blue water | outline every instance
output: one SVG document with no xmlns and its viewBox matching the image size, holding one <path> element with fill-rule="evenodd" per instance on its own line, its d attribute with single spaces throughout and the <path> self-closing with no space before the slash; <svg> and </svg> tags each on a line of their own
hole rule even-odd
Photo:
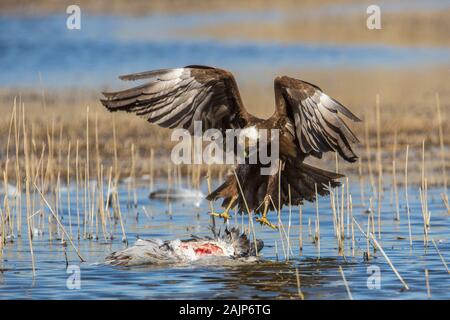
<svg viewBox="0 0 450 320">
<path fill-rule="evenodd" d="M 147 299 L 196 299 L 232 298 L 239 299 L 264 298 L 297 298 L 297 283 L 295 269 L 299 271 L 302 291 L 307 299 L 348 299 L 347 293 L 339 271 L 342 267 L 354 299 L 427 299 L 425 269 L 429 270 L 429 283 L 432 299 L 446 299 L 450 297 L 449 276 L 431 241 L 426 248 L 423 242 L 423 223 L 417 186 L 409 186 L 409 196 L 411 212 L 412 249 L 409 244 L 408 226 L 403 188 L 399 188 L 401 221 L 395 221 L 390 187 L 386 185 L 381 212 L 381 243 L 386 253 L 410 289 L 406 291 L 380 252 L 371 250 L 371 260 L 365 261 L 363 256 L 367 243 L 361 232 L 354 225 L 355 249 L 353 256 L 352 250 L 351 231 L 345 241 L 343 254 L 339 254 L 334 233 L 329 197 L 321 197 L 319 201 L 320 233 L 320 247 L 309 234 L 308 220 L 314 234 L 315 205 L 307 202 L 303 208 L 302 230 L 303 250 L 299 251 L 300 224 L 298 209 L 293 207 L 289 228 L 289 208 L 284 208 L 281 215 L 284 227 L 289 236 L 292 252 L 289 263 L 284 260 L 283 245 L 287 246 L 286 236 L 280 236 L 279 232 L 255 224 L 256 237 L 264 240 L 265 246 L 261 253 L 265 263 L 231 266 L 213 266 L 153 267 L 147 266 L 125 267 L 115 267 L 103 264 L 104 259 L 110 252 L 127 247 L 122 241 L 122 232 L 118 222 L 107 227 L 115 235 L 112 241 L 104 241 L 100 227 L 91 229 L 100 239 L 77 239 L 78 228 L 75 186 L 71 186 L 71 223 L 69 223 L 67 194 L 62 190 L 59 214 L 67 231 L 71 230 L 75 243 L 86 262 L 81 263 L 70 245 L 63 247 L 54 232 L 50 241 L 47 219 L 48 211 L 44 206 L 45 218 L 44 235 L 35 236 L 33 242 L 36 265 L 36 277 L 32 275 L 30 254 L 25 225 L 22 230 L 23 236 L 6 245 L 3 251 L 4 260 L 0 265 L 0 299 L 24 298 L 45 299 L 105 299 L 110 298 Z M 121 184 L 119 189 L 125 232 L 131 246 L 137 237 L 166 239 L 187 238 L 192 234 L 209 235 L 209 205 L 204 200 L 198 208 L 189 201 L 173 202 L 169 210 L 165 201 L 152 200 L 148 198 L 148 181 L 138 181 L 136 210 L 127 206 L 128 198 L 127 184 Z M 440 198 L 441 188 L 429 188 L 429 209 L 432 213 L 429 234 L 430 239 L 434 239 L 447 264 L 450 260 L 449 218 Z M 353 215 L 365 231 L 367 224 L 367 202 L 363 205 L 358 186 L 357 177 L 350 177 L 351 192 L 354 203 Z M 67 280 L 70 276 L 66 265 L 65 250 L 68 257 L 68 265 L 80 267 L 80 289 L 68 289 Z M 379 271 L 379 287 L 368 286 L 372 268 Z M 242 226 L 241 216 L 233 217 L 229 223 L 233 226 Z M 272 213 L 268 216 L 273 222 L 277 221 L 276 214 Z M 377 233 L 377 215 L 375 211 L 375 233 Z M 371 192 L 368 185 L 365 190 L 366 196 Z M 243 219 L 244 228 L 248 227 L 247 219 Z M 161 181 L 158 187 L 165 187 L 165 181 Z M 218 227 L 223 228 L 222 222 L 217 221 Z M 40 219 L 35 215 L 35 226 Z M 207 189 L 203 183 L 202 189 L 205 193 Z M 214 188 L 220 181 L 213 181 Z M 80 210 L 81 220 L 85 213 Z M 347 231 L 346 213 L 344 223 Z M 25 220 L 25 206 L 22 213 Z M 36 209 L 40 206 L 37 198 Z"/>
<path fill-rule="evenodd" d="M 430 48 L 426 47 L 416 48 L 369 44 L 340 45 L 301 43 L 286 44 L 261 41 L 255 42 L 236 39 L 228 41 L 198 36 L 187 37 L 178 35 L 177 30 L 198 26 L 207 27 L 216 23 L 232 23 L 234 19 L 275 22 L 285 18 L 283 14 L 275 12 L 259 12 L 250 14 L 240 13 L 227 13 L 203 15 L 196 14 L 180 15 L 153 15 L 141 17 L 82 15 L 81 30 L 67 30 L 66 25 L 66 14 L 34 17 L 12 16 L 0 16 L 0 86 L 34 86 L 39 85 L 68 87 L 75 86 L 101 86 L 114 84 L 117 75 L 127 73 L 159 68 L 181 66 L 191 64 L 204 64 L 218 66 L 233 70 L 237 75 L 246 77 L 251 71 L 289 69 L 297 70 L 308 68 L 406 68 L 445 64 L 450 62 L 450 48 L 442 47 Z"/>
</svg>

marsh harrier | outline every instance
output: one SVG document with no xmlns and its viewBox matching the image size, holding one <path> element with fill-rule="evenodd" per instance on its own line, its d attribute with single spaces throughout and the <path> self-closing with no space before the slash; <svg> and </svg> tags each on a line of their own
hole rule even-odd
<svg viewBox="0 0 450 320">
<path fill-rule="evenodd" d="M 337 186 L 342 175 L 320 169 L 303 162 L 309 156 L 321 158 L 323 153 L 331 151 L 336 152 L 348 162 L 355 162 L 357 157 L 350 145 L 359 141 L 340 116 L 344 116 L 354 121 L 361 121 L 352 112 L 311 83 L 286 76 L 276 77 L 274 81 L 275 99 L 276 108 L 272 116 L 267 119 L 261 119 L 248 113 L 242 101 L 236 81 L 230 72 L 213 67 L 192 65 L 182 68 L 157 70 L 121 76 L 121 80 L 148 80 L 144 84 L 123 91 L 106 93 L 101 101 L 108 110 L 130 112 L 162 127 L 187 129 L 192 135 L 195 121 L 201 121 L 203 130 L 214 128 L 224 131 L 228 129 L 279 129 L 279 169 L 271 175 L 262 175 L 260 171 L 262 164 L 241 164 L 236 167 L 235 174 L 229 175 L 224 183 L 206 197 L 210 200 L 223 199 L 224 212 L 216 215 L 225 219 L 229 219 L 229 211 L 237 205 L 239 212 L 250 210 L 261 215 L 256 220 L 275 229 L 277 227 L 267 219 L 268 211 L 289 203 L 289 199 L 294 206 L 300 204 L 305 200 L 314 202 L 316 194 L 327 195 L 330 188 Z M 236 177 L 238 178 L 242 189 L 243 198 Z"/>
</svg>

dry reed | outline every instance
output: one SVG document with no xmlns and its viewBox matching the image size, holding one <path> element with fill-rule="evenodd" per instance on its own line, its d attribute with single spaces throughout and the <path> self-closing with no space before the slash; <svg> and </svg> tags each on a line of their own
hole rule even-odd
<svg viewBox="0 0 450 320">
<path fill-rule="evenodd" d="M 448 274 L 449 273 L 450 275 L 450 271 L 445 260 L 440 251 L 438 248 L 437 244 L 435 243 L 434 239 L 431 239 L 431 241 L 433 244 L 445 268 Z"/>
<path fill-rule="evenodd" d="M 350 288 L 346 279 L 345 275 L 341 266 L 339 266 L 339 270 L 341 275 L 347 292 L 349 299 L 349 300 L 353 300 L 353 298 L 352 294 L 350 290 Z"/>
<path fill-rule="evenodd" d="M 409 239 L 410 246 L 412 249 L 412 232 L 411 227 L 410 210 L 408 192 L 408 165 L 409 149 L 409 145 L 406 146 L 405 165 L 405 179 L 404 183 L 405 193 L 406 205 L 406 209 L 408 225 Z"/>
<path fill-rule="evenodd" d="M 301 290 L 300 280 L 299 271 L 298 273 L 298 268 L 294 269 L 296 270 L 297 289 L 298 297 L 302 300 L 304 300 L 304 295 Z"/>
<path fill-rule="evenodd" d="M 358 222 L 354 219 L 354 221 L 356 225 L 360 231 L 366 238 L 371 240 L 375 248 L 375 245 L 380 251 L 383 256 L 397 277 L 403 285 L 406 290 L 409 290 L 409 286 L 407 284 L 401 276 L 389 258 L 386 254 L 381 246 L 373 235 L 374 234 L 370 233 L 366 234 L 361 227 Z"/>
</svg>

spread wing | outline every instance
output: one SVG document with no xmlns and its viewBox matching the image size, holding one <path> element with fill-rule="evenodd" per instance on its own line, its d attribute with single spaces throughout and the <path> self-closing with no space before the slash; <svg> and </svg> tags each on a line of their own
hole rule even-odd
<svg viewBox="0 0 450 320">
<path fill-rule="evenodd" d="M 314 85 L 303 81 L 284 76 L 275 78 L 275 91 L 277 107 L 277 116 L 288 116 L 295 125 L 295 133 L 299 143 L 300 150 L 305 154 L 314 156 L 320 158 L 324 152 L 333 151 L 337 152 L 346 160 L 350 162 L 356 161 L 357 156 L 352 149 L 351 143 L 359 142 L 357 138 L 340 116 L 340 114 L 354 121 L 362 121 L 345 107 L 334 99 L 323 93 L 321 89 Z"/>
<path fill-rule="evenodd" d="M 212 128 L 222 129 L 239 128 L 244 127 L 250 116 L 244 108 L 235 79 L 230 72 L 220 69 L 203 66 L 189 66 L 182 68 L 157 70 L 121 76 L 121 80 L 130 80 L 149 79 L 146 83 L 123 91 L 104 93 L 105 99 L 100 100 L 109 111 L 124 111 L 133 113 L 144 118 L 150 122 L 157 124 L 162 127 L 188 129 L 193 135 L 194 127 L 194 121 L 201 121 L 203 131 Z"/>
</svg>

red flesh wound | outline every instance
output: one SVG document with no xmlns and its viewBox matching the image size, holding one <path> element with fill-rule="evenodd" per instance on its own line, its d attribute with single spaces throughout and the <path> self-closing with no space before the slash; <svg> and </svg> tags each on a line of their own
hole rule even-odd
<svg viewBox="0 0 450 320">
<path fill-rule="evenodd" d="M 192 247 L 196 255 L 200 256 L 209 255 L 220 255 L 224 254 L 223 249 L 218 246 L 214 244 L 210 243 L 204 243 L 199 245 L 197 244 L 190 244 Z M 182 245 L 183 249 L 187 249 L 188 245 Z"/>
</svg>

